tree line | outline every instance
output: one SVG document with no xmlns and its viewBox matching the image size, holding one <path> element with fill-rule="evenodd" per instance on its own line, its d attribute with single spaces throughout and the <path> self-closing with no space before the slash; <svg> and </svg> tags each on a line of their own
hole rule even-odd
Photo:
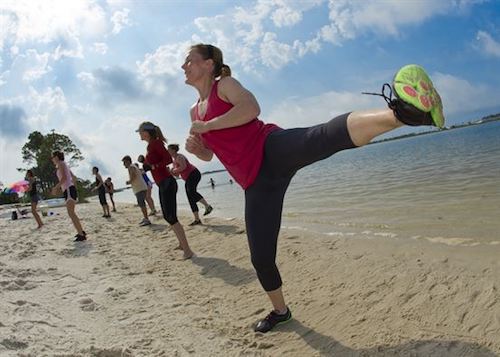
<svg viewBox="0 0 500 357">
<path fill-rule="evenodd" d="M 62 151 L 65 155 L 65 160 L 70 167 L 76 167 L 84 158 L 81 152 L 68 136 L 54 132 L 53 130 L 45 135 L 38 131 L 34 131 L 29 134 L 27 142 L 23 146 L 21 151 L 23 162 L 27 167 L 16 169 L 20 172 L 21 180 L 27 170 L 31 169 L 37 179 L 38 189 L 43 198 L 49 198 L 54 197 L 51 193 L 51 188 L 57 184 L 58 180 L 55 172 L 55 168 L 51 160 L 53 151 Z M 76 185 L 79 197 L 84 198 L 90 195 L 92 185 L 91 181 L 78 178 Z M 2 191 L 0 194 L 0 204 L 21 202 L 19 196 L 15 193 L 9 193 Z"/>
</svg>

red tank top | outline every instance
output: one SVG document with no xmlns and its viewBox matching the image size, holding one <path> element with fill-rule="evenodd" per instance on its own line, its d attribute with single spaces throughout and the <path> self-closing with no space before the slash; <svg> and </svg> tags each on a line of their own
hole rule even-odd
<svg viewBox="0 0 500 357">
<path fill-rule="evenodd" d="M 196 169 L 196 167 L 190 163 L 184 155 L 180 154 L 177 155 L 181 157 L 185 160 L 186 165 L 185 169 L 181 172 L 179 172 L 180 175 L 182 179 L 186 181 L 191 173 Z M 174 168 L 179 168 L 180 165 L 178 164 L 177 160 L 173 158 L 173 164 Z"/>
<path fill-rule="evenodd" d="M 280 128 L 273 124 L 265 124 L 257 118 L 251 121 L 241 126 L 211 131 L 201 134 L 203 140 L 206 147 L 212 150 L 228 171 L 241 186 L 244 189 L 248 188 L 255 180 L 259 172 L 263 160 L 265 140 L 271 132 Z M 205 116 L 201 118 L 198 113 L 198 105 L 195 109 L 195 114 L 197 119 L 203 121 L 208 121 L 229 111 L 233 106 L 232 104 L 224 101 L 218 97 L 217 90 L 219 81 L 215 81 L 212 87 L 208 100 Z"/>
</svg>

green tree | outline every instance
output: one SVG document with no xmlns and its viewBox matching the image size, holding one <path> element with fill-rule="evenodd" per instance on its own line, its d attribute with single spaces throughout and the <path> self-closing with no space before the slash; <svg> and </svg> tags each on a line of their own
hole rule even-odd
<svg viewBox="0 0 500 357">
<path fill-rule="evenodd" d="M 28 140 L 24 145 L 22 149 L 23 162 L 32 168 L 34 175 L 38 177 L 42 191 L 46 191 L 55 185 L 57 181 L 55 173 L 55 169 L 51 160 L 52 152 L 57 150 L 65 153 L 65 160 L 71 168 L 77 165 L 83 158 L 81 152 L 67 135 L 59 134 L 53 130 L 49 133 L 44 135 L 37 130 L 29 134 Z M 17 169 L 24 172 L 27 169 Z"/>
</svg>

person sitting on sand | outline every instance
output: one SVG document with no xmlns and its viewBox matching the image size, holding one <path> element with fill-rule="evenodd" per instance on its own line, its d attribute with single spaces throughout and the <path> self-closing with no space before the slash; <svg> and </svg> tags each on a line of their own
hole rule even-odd
<svg viewBox="0 0 500 357">
<path fill-rule="evenodd" d="M 114 185 L 113 185 L 111 177 L 108 177 L 105 181 L 104 183 L 106 191 L 109 195 L 113 207 L 112 211 L 115 212 L 116 212 L 116 210 L 115 203 L 113 199 L 114 189 Z"/>
<path fill-rule="evenodd" d="M 180 176 L 185 182 L 185 191 L 195 220 L 189 224 L 190 226 L 202 224 L 199 216 L 197 202 L 201 202 L 205 208 L 204 217 L 212 212 L 213 208 L 203 197 L 197 190 L 197 186 L 201 179 L 201 174 L 199 170 L 187 160 L 185 156 L 179 153 L 179 144 L 170 144 L 167 148 L 173 160 L 173 169 L 170 171 L 176 176 Z"/>
<path fill-rule="evenodd" d="M 125 184 L 130 184 L 135 195 L 139 206 L 143 215 L 143 219 L 139 224 L 139 226 L 146 226 L 151 224 L 147 212 L 145 199 L 147 194 L 147 185 L 143 178 L 139 168 L 135 164 L 133 166 L 131 157 L 127 155 L 122 158 L 122 161 L 125 168 L 127 168 L 129 175 L 129 179 Z"/>
<path fill-rule="evenodd" d="M 104 182 L 99 172 L 99 168 L 97 167 L 93 167 L 92 172 L 94 173 L 92 174 L 96 176 L 95 186 L 93 190 L 98 192 L 99 201 L 102 207 L 103 211 L 103 216 L 101 216 L 105 218 L 109 218 L 111 217 L 109 207 L 106 200 L 106 192 Z"/>
<path fill-rule="evenodd" d="M 392 86 L 385 84 L 380 95 L 384 97 L 390 108 L 345 113 L 323 124 L 307 128 L 283 129 L 273 124 L 266 124 L 257 118 L 260 113 L 260 107 L 253 94 L 232 77 L 224 77 L 219 80 L 224 58 L 220 49 L 208 44 L 199 44 L 191 46 L 182 68 L 185 75 L 185 83 L 194 87 L 200 96 L 190 110 L 191 122 L 190 135 L 185 143 L 187 151 L 206 161 L 210 161 L 215 154 L 228 171 L 245 191 L 245 222 L 252 263 L 259 279 L 273 306 L 273 310 L 255 325 L 255 331 L 264 333 L 291 319 L 292 315 L 285 301 L 282 291 L 282 280 L 276 264 L 277 242 L 280 229 L 284 196 L 291 180 L 298 170 L 320 160 L 327 158 L 339 151 L 363 146 L 379 135 L 405 125 L 433 125 L 442 127 L 444 123 L 441 100 L 430 79 L 421 67 L 414 65 L 405 66 L 397 72 Z M 385 89 L 391 89 L 389 95 L 385 95 Z M 392 93 L 396 93 L 396 98 L 392 98 Z"/>
<path fill-rule="evenodd" d="M 43 223 L 40 216 L 37 211 L 37 206 L 40 199 L 39 194 L 37 190 L 37 182 L 32 170 L 27 170 L 26 179 L 29 183 L 29 187 L 27 193 L 30 199 L 31 205 L 31 211 L 37 223 L 39 230 L 43 225 Z"/>
<path fill-rule="evenodd" d="M 83 241 L 87 239 L 86 233 L 83 229 L 80 220 L 75 211 L 75 208 L 78 196 L 77 195 L 76 184 L 77 180 L 69 168 L 64 160 L 64 154 L 59 151 L 52 152 L 52 161 L 56 168 L 57 169 L 56 174 L 59 182 L 52 190 L 53 195 L 57 194 L 62 189 L 68 214 L 71 219 L 74 226 L 77 231 L 77 233 L 75 241 Z"/>
</svg>

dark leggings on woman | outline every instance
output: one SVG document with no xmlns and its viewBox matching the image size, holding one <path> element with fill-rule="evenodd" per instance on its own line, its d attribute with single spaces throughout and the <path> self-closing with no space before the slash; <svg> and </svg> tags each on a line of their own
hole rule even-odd
<svg viewBox="0 0 500 357">
<path fill-rule="evenodd" d="M 272 291 L 278 289 L 282 284 L 281 278 L 275 262 L 278 236 L 280 228 L 284 196 L 290 182 L 295 173 L 300 169 L 317 161 L 325 159 L 339 151 L 356 147 L 349 136 L 347 128 L 347 119 L 349 112 L 333 119 L 326 123 L 307 128 L 300 128 L 274 131 L 266 138 L 263 162 L 255 182 L 245 190 L 245 215 L 246 227 L 252 262 L 260 282 L 266 291 Z"/>
<path fill-rule="evenodd" d="M 158 184 L 159 188 L 159 197 L 160 203 L 162 210 L 164 219 L 171 225 L 172 225 L 178 222 L 177 215 L 176 195 L 178 186 L 176 181 L 171 175 L 163 180 Z"/>
<path fill-rule="evenodd" d="M 185 187 L 186 193 L 192 212 L 198 212 L 199 210 L 197 204 L 197 202 L 204 198 L 203 196 L 197 192 L 197 186 L 201 179 L 201 174 L 198 169 L 194 169 L 190 174 L 187 179 L 185 183 Z"/>
</svg>

